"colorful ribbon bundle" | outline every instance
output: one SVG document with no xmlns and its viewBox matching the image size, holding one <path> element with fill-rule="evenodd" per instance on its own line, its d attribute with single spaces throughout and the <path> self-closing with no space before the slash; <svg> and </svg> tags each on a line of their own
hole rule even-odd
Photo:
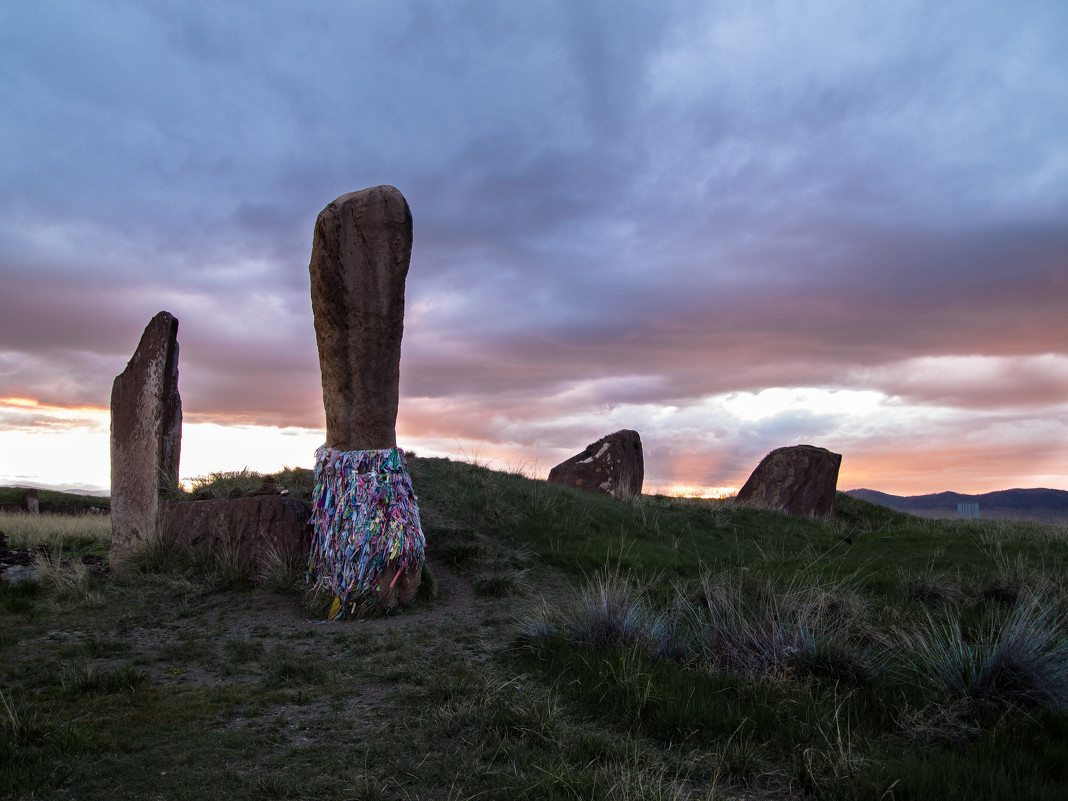
<svg viewBox="0 0 1068 801">
<path fill-rule="evenodd" d="M 316 451 L 312 520 L 314 530 L 307 575 L 316 590 L 325 590 L 335 596 L 329 619 L 344 618 L 350 601 L 365 598 L 372 601 L 379 580 L 386 567 L 394 567 L 398 572 L 421 567 L 424 559 L 425 540 L 421 527 L 417 503 L 403 451 L 398 448 L 384 450 L 336 451 L 324 445 Z"/>
</svg>

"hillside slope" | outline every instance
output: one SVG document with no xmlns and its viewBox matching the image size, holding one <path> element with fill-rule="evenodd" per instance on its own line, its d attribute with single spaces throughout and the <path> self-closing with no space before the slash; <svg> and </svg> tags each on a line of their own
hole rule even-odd
<svg viewBox="0 0 1068 801">
<path fill-rule="evenodd" d="M 1012 489 L 972 495 L 953 492 L 946 492 L 915 496 L 899 496 L 868 489 L 856 489 L 845 492 L 850 496 L 893 509 L 928 518 L 957 518 L 957 504 L 965 502 L 979 502 L 980 517 L 989 519 L 1022 520 L 1046 523 L 1059 523 L 1068 521 L 1068 491 L 1044 488 Z"/>
</svg>

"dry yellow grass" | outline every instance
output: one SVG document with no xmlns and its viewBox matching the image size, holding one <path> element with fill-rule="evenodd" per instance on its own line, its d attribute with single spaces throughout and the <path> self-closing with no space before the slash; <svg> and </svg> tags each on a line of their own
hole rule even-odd
<svg viewBox="0 0 1068 801">
<path fill-rule="evenodd" d="M 15 549 L 23 549 L 44 542 L 53 550 L 68 549 L 77 543 L 83 548 L 92 545 L 98 545 L 106 549 L 110 545 L 111 531 L 110 517 L 106 515 L 80 515 L 30 514 L 22 512 L 0 512 L 0 530 L 7 535 L 8 547 Z"/>
</svg>

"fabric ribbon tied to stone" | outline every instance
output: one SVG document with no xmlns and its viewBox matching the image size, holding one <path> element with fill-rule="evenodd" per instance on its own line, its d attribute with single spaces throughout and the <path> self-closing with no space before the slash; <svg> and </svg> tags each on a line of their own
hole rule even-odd
<svg viewBox="0 0 1068 801">
<path fill-rule="evenodd" d="M 343 617 L 352 600 L 380 601 L 380 582 L 389 569 L 394 571 L 392 584 L 401 573 L 422 569 L 425 545 L 417 503 L 403 451 L 398 448 L 380 450 L 338 451 L 324 445 L 316 451 L 315 480 L 312 517 L 313 539 L 309 562 L 309 579 L 317 590 L 329 592 L 335 599 L 333 617 Z"/>
</svg>

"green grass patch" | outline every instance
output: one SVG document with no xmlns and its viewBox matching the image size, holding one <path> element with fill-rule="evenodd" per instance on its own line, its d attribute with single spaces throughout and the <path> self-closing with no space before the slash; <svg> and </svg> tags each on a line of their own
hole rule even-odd
<svg viewBox="0 0 1068 801">
<path fill-rule="evenodd" d="M 20 543 L 48 542 L 54 556 L 38 583 L 0 586 L 0 796 L 21 798 L 118 797 L 533 799 L 800 797 L 825 799 L 1053 799 L 1068 795 L 1065 567 L 1068 541 L 1062 527 L 915 518 L 840 495 L 838 519 L 827 523 L 722 502 L 649 496 L 615 500 L 469 464 L 411 457 L 409 462 L 427 533 L 429 562 L 417 604 L 391 615 L 320 624 L 331 600 L 304 596 L 303 565 L 276 564 L 269 588 L 219 554 L 195 559 L 154 542 L 130 558 L 134 570 L 101 580 L 64 565 L 74 555 L 108 553 L 109 529 L 67 530 L 60 516 L 39 516 L 36 529 L 19 531 Z M 278 483 L 310 497 L 310 471 L 282 470 Z M 213 493 L 227 494 L 226 480 L 261 484 L 262 475 L 209 476 Z"/>
<path fill-rule="evenodd" d="M 38 489 L 38 503 L 57 506 L 90 507 L 105 509 L 110 508 L 110 498 L 105 496 L 86 495 L 43 489 Z M 27 488 L 19 487 L 0 487 L 0 504 L 21 504 Z"/>
</svg>

